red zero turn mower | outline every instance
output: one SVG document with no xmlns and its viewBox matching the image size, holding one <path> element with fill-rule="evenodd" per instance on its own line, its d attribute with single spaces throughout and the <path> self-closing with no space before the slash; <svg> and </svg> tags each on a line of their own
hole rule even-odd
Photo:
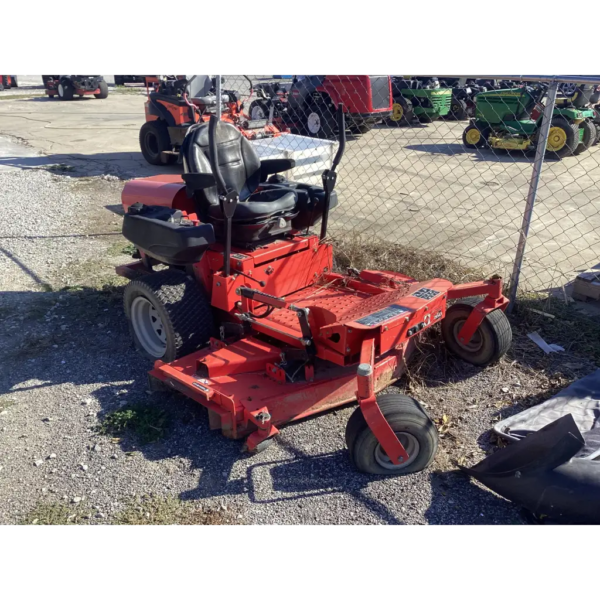
<svg viewBox="0 0 600 600">
<path fill-rule="evenodd" d="M 104 99 L 108 97 L 108 85 L 102 76 L 94 75 L 44 75 L 42 77 L 46 90 L 46 94 L 51 97 L 57 96 L 63 100 L 71 100 L 76 95 L 82 97 L 85 95 L 94 95 L 95 98 Z"/>
<path fill-rule="evenodd" d="M 149 375 L 152 389 L 173 388 L 208 408 L 210 425 L 232 439 L 246 438 L 246 450 L 259 451 L 267 447 L 283 424 L 358 400 L 358 406 L 347 424 L 346 439 L 352 460 L 360 471 L 378 474 L 408 473 L 423 470 L 433 460 L 438 444 L 437 428 L 417 401 L 404 395 L 375 395 L 401 377 L 420 333 L 440 322 L 447 347 L 471 364 L 484 366 L 505 354 L 511 342 L 511 329 L 503 311 L 507 304 L 500 279 L 457 285 L 441 278 L 421 282 L 392 271 L 355 270 L 345 275 L 332 272 L 332 245 L 326 238 L 329 210 L 336 205 L 336 171 L 345 147 L 345 120 L 341 106 L 337 113 L 340 145 L 331 169 L 322 173 L 323 188 L 288 181 L 278 174 L 294 167 L 292 159 L 259 160 L 251 144 L 236 127 L 211 116 L 210 122 L 192 125 L 182 147 L 184 175 L 163 175 L 127 182 L 121 198 L 125 209 L 123 235 L 136 246 L 139 261 L 116 268 L 119 274 L 131 279 L 124 292 L 125 310 L 137 348 L 155 363 Z M 321 219 L 320 236 L 307 232 Z M 448 300 L 458 300 L 448 309 Z"/>
<path fill-rule="evenodd" d="M 0 91 L 3 91 L 5 89 L 9 89 L 12 87 L 17 87 L 17 81 L 16 76 L 6 75 L 0 75 Z"/>
</svg>

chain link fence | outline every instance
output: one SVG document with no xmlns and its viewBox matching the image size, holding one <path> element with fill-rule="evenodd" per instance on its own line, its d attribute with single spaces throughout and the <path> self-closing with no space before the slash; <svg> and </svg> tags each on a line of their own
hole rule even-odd
<svg viewBox="0 0 600 600">
<path fill-rule="evenodd" d="M 363 240 L 385 241 L 415 250 L 433 251 L 491 275 L 497 273 L 524 291 L 559 291 L 572 282 L 578 274 L 600 264 L 600 77 L 517 77 L 299 76 L 225 76 L 221 82 L 221 93 L 244 104 L 235 118 L 263 158 L 294 157 L 297 166 L 285 176 L 292 180 L 319 185 L 321 172 L 330 166 L 337 144 L 335 109 L 342 102 L 346 116 L 347 142 L 336 188 L 339 201 L 330 218 L 330 233 L 354 235 Z M 228 118 L 228 104 L 222 105 L 222 118 Z"/>
</svg>

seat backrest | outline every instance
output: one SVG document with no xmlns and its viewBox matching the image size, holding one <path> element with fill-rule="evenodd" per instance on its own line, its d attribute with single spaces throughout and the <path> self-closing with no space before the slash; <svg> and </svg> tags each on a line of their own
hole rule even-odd
<svg viewBox="0 0 600 600">
<path fill-rule="evenodd" d="M 254 148 L 234 125 L 221 121 L 217 124 L 216 133 L 218 162 L 223 177 L 227 186 L 235 190 L 239 195 L 240 202 L 246 200 L 260 185 L 261 167 L 260 160 Z M 190 127 L 182 147 L 184 170 L 190 173 L 205 173 L 212 174 L 209 158 L 209 127 L 207 122 Z M 215 186 L 196 193 L 200 204 L 209 205 L 218 204 L 218 194 Z"/>
<path fill-rule="evenodd" d="M 190 98 L 200 97 L 204 97 L 209 95 L 211 91 L 212 85 L 212 81 L 209 75 L 193 75 L 188 81 L 188 94 Z"/>
</svg>

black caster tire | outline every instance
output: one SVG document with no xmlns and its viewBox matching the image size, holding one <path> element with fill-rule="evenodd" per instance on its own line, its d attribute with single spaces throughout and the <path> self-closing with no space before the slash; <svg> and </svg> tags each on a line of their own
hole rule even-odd
<svg viewBox="0 0 600 600">
<path fill-rule="evenodd" d="M 404 464 L 394 465 L 386 455 L 367 423 L 359 406 L 351 416 L 346 427 L 346 442 L 352 463 L 360 472 L 376 475 L 400 475 L 419 472 L 428 467 L 436 455 L 438 444 L 438 433 L 434 424 L 420 404 L 412 398 L 401 394 L 388 394 L 377 397 L 377 402 L 382 412 L 410 456 Z"/>
<path fill-rule="evenodd" d="M 469 343 L 465 345 L 458 339 L 458 333 L 476 305 L 480 302 L 481 298 L 463 298 L 449 308 L 441 325 L 442 336 L 449 351 L 463 360 L 471 364 L 482 367 L 498 361 L 509 350 L 512 340 L 512 330 L 508 319 L 502 310 L 498 309 L 487 314 Z"/>
</svg>

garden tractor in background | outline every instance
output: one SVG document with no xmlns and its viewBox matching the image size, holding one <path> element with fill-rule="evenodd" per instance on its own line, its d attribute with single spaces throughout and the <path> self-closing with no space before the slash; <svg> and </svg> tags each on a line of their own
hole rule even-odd
<svg viewBox="0 0 600 600">
<path fill-rule="evenodd" d="M 102 76 L 98 75 L 43 75 L 42 79 L 46 88 L 46 94 L 51 97 L 57 96 L 62 100 L 72 100 L 75 95 L 82 97 L 86 95 L 92 95 L 98 99 L 104 99 L 108 97 L 109 90 L 108 85 Z"/>
<path fill-rule="evenodd" d="M 466 120 L 474 116 L 475 112 L 475 98 L 478 93 L 489 90 L 486 86 L 477 84 L 474 79 L 460 78 L 449 78 L 439 77 L 440 88 L 449 88 L 452 92 L 452 98 L 450 111 L 446 117 L 447 119 L 460 120 Z"/>
<path fill-rule="evenodd" d="M 391 116 L 385 121 L 390 125 L 397 125 L 410 126 L 416 117 L 421 123 L 430 123 L 449 114 L 452 103 L 452 90 L 445 88 L 440 88 L 439 80 L 435 77 L 428 78 L 424 81 L 418 78 L 411 78 L 395 76 L 392 79 L 393 108 Z"/>
<path fill-rule="evenodd" d="M 141 151 L 147 161 L 154 165 L 169 164 L 175 162 L 189 127 L 199 122 L 208 121 L 211 115 L 217 113 L 216 79 L 207 75 L 179 76 L 170 76 L 147 77 L 148 95 L 145 105 L 146 122 L 141 128 L 139 138 Z M 239 92 L 232 90 L 221 90 L 221 119 L 231 123 L 241 131 L 245 138 L 252 140 L 280 135 L 282 129 L 265 119 L 253 120 L 247 116 L 244 110 L 245 101 L 239 98 Z M 250 85 L 250 96 L 253 92 L 252 81 L 246 77 Z"/>
<path fill-rule="evenodd" d="M 519 88 L 496 90 L 479 93 L 476 102 L 476 114 L 463 133 L 463 142 L 466 147 L 472 149 L 495 149 L 529 151 L 535 149 L 540 130 L 544 108 L 543 101 L 547 94 L 548 85 L 539 83 L 533 86 L 525 85 Z M 562 158 L 579 153 L 589 147 L 595 141 L 595 128 L 590 125 L 595 112 L 587 106 L 590 95 L 581 94 L 556 100 L 546 150 L 548 156 Z"/>
<path fill-rule="evenodd" d="M 259 84 L 255 88 L 259 97 L 250 105 L 249 112 L 252 118 L 265 118 L 267 110 L 265 99 L 272 99 L 274 108 L 274 122 L 282 125 L 297 133 L 317 138 L 335 139 L 337 135 L 336 105 L 342 104 L 345 112 L 345 123 L 353 134 L 363 134 L 369 131 L 379 122 L 389 117 L 392 111 L 390 76 L 343 75 L 311 75 L 309 76 L 294 76 L 291 82 L 268 84 Z"/>
</svg>

